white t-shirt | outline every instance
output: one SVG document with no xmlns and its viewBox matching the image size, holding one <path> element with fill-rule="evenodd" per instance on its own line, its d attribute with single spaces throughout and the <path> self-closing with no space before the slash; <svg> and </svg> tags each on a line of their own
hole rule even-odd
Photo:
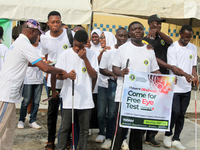
<svg viewBox="0 0 200 150">
<path fill-rule="evenodd" d="M 93 41 L 90 41 L 91 46 L 90 49 L 94 51 L 96 54 L 97 55 L 99 55 L 101 50 L 102 50 L 100 43 L 96 45 L 91 42 Z"/>
<path fill-rule="evenodd" d="M 153 72 L 159 69 L 159 67 L 156 60 L 155 54 L 153 50 L 148 50 L 146 47 L 146 45 L 139 47 L 136 46 L 131 43 L 131 41 L 127 41 L 126 43 L 119 47 L 116 53 L 114 61 L 112 64 L 117 67 L 119 67 L 123 70 L 126 66 L 127 59 L 129 59 L 129 63 L 128 67 L 130 71 L 131 70 L 142 72 L 149 72 L 147 73 Z M 117 79 L 118 87 L 117 85 L 115 100 L 116 102 L 120 102 L 121 100 L 121 92 L 123 84 L 123 78 L 121 77 Z"/>
<path fill-rule="evenodd" d="M 42 55 L 44 55 L 48 54 L 48 60 L 52 61 L 53 62 L 57 62 L 58 58 L 62 52 L 66 50 L 71 47 L 71 45 L 68 38 L 66 31 L 66 29 L 63 29 L 63 31 L 61 35 L 57 37 L 53 37 L 50 35 L 50 31 L 48 31 L 44 34 L 46 35 L 41 35 L 41 39 L 40 37 L 42 48 Z M 63 81 L 61 80 L 57 80 L 56 85 L 56 89 L 61 89 L 62 87 Z M 48 87 L 51 87 L 51 74 L 49 74 L 47 84 Z"/>
<path fill-rule="evenodd" d="M 21 93 L 23 82 L 28 64 L 29 62 L 33 65 L 38 62 L 42 60 L 40 56 L 37 53 L 34 48 L 31 44 L 29 40 L 25 35 L 21 34 L 20 35 L 13 43 L 10 47 L 5 59 L 4 64 L 1 71 L 0 72 L 0 101 L 8 102 L 13 103 L 21 103 Z"/>
<path fill-rule="evenodd" d="M 96 82 L 93 92 L 94 93 L 98 93 L 98 85 L 100 73 L 99 72 L 99 68 L 98 70 L 97 73 L 98 71 L 98 76 Z M 101 45 L 100 48 L 96 49 L 92 48 L 92 45 L 90 49 L 90 50 L 94 51 L 96 55 L 97 59 L 99 55 L 101 50 L 102 50 Z M 100 43 L 99 42 L 99 44 L 100 44 Z M 93 45 L 94 45 L 94 44 L 93 43 Z"/>
<path fill-rule="evenodd" d="M 8 49 L 5 45 L 0 43 L 0 71 L 2 68 L 2 66 L 5 59 L 6 54 L 8 50 Z"/>
<path fill-rule="evenodd" d="M 84 61 L 79 57 L 77 53 L 74 52 L 72 48 L 68 49 L 68 50 L 63 52 L 60 56 L 57 63 L 56 62 L 56 67 L 64 70 L 69 73 L 70 71 L 74 69 L 76 73 L 76 78 L 74 82 L 75 83 L 74 90 L 74 109 L 89 109 L 94 107 L 94 105 L 92 95 L 92 80 L 87 71 L 86 68 Z M 62 98 L 63 102 L 63 108 L 66 109 L 71 109 L 72 107 L 72 80 L 70 79 L 66 79 L 68 80 L 64 80 L 62 89 L 60 94 Z M 98 66 L 97 57 L 93 51 L 89 49 L 86 49 L 86 55 L 93 69 L 94 68 L 97 72 Z"/>
<path fill-rule="evenodd" d="M 177 41 L 170 45 L 170 46 L 168 49 L 167 56 L 167 60 L 168 64 L 177 66 L 185 72 L 189 74 L 192 74 L 192 70 L 193 66 L 197 65 L 197 49 L 195 45 L 190 43 L 187 44 L 187 46 L 180 46 L 178 42 L 179 41 Z M 185 78 L 186 77 L 177 76 L 177 84 L 175 85 L 174 92 L 177 93 L 185 93 L 191 91 L 191 83 L 188 83 Z M 174 74 L 173 73 L 170 69 L 170 74 Z"/>
<path fill-rule="evenodd" d="M 26 73 L 25 79 L 24 80 L 24 84 L 43 84 L 43 74 L 42 70 L 41 70 L 37 67 L 28 67 Z M 34 47 L 39 56 L 40 56 L 41 52 L 40 53 L 41 49 L 41 44 L 39 43 L 40 44 L 36 47 Z"/>
<path fill-rule="evenodd" d="M 98 85 L 98 86 L 106 88 L 108 88 L 108 81 L 109 77 L 104 75 L 100 73 L 99 72 Z M 103 63 L 106 63 L 108 61 L 107 58 L 111 59 L 108 57 L 103 59 L 103 55 L 107 55 L 106 53 L 108 53 L 110 51 L 111 51 L 115 50 L 114 46 L 111 46 L 111 49 L 106 51 L 106 52 L 103 53 L 100 63 L 100 65 L 101 65 L 102 62 L 104 66 L 105 64 Z M 100 67 L 102 66 L 99 66 L 99 68 L 104 69 Z M 109 55 L 110 55 L 109 53 L 108 56 Z"/>
<path fill-rule="evenodd" d="M 109 49 L 108 51 L 103 53 L 100 64 L 99 68 L 102 69 L 106 69 L 112 72 L 113 72 L 112 69 L 112 62 L 113 62 L 115 58 L 115 54 L 117 51 L 118 50 L 114 47 L 112 47 L 110 51 Z M 112 75 L 111 77 L 108 77 L 114 79 Z"/>
</svg>

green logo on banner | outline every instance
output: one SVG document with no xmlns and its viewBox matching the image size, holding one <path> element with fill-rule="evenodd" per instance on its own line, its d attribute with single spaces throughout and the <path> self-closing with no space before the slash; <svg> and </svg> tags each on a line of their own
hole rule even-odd
<svg viewBox="0 0 200 150">
<path fill-rule="evenodd" d="M 136 78 L 134 74 L 131 74 L 129 77 L 131 81 L 134 81 Z"/>
</svg>

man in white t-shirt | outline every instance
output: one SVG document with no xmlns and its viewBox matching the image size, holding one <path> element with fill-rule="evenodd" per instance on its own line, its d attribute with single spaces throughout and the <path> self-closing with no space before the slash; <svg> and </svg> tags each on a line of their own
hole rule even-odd
<svg viewBox="0 0 200 150">
<path fill-rule="evenodd" d="M 41 31 L 39 22 L 32 19 L 29 19 L 23 26 L 22 33 L 10 47 L 3 65 L 2 69 L 0 73 L 0 116 L 0 150 L 8 150 L 12 149 L 13 142 L 14 138 L 14 131 L 16 123 L 15 103 L 21 103 L 21 91 L 23 82 L 25 75 L 29 62 L 33 65 L 35 65 L 45 72 L 50 73 L 56 73 L 63 74 L 67 73 L 64 70 L 55 68 L 44 63 L 41 58 L 37 53 L 32 45 L 36 42 L 37 38 Z"/>
<path fill-rule="evenodd" d="M 94 108 L 94 105 L 92 97 L 92 79 L 97 78 L 97 73 L 98 65 L 97 58 L 95 54 L 92 50 L 83 48 L 87 42 L 88 36 L 86 32 L 82 30 L 80 30 L 75 33 L 74 38 L 73 47 L 68 50 L 63 52 L 60 56 L 56 65 L 56 67 L 61 68 L 67 71 L 69 73 L 64 76 L 57 76 L 57 78 L 64 81 L 63 86 L 61 92 L 61 96 L 63 100 L 63 110 L 61 127 L 59 137 L 58 150 L 64 150 L 66 146 L 70 128 L 71 128 L 72 118 L 72 80 L 75 80 L 74 91 L 74 100 L 75 118 L 77 114 L 78 117 L 80 129 L 79 146 L 79 150 L 87 150 L 87 144 L 89 129 L 90 119 L 92 108 Z"/>
<path fill-rule="evenodd" d="M 165 135 L 163 141 L 165 146 L 168 147 L 174 147 L 179 150 L 185 150 L 185 148 L 180 142 L 180 134 L 183 128 L 184 122 L 184 116 L 185 114 L 190 101 L 191 89 L 191 84 L 192 80 L 194 84 L 197 87 L 199 83 L 197 74 L 195 68 L 197 64 L 197 50 L 196 46 L 189 42 L 192 38 L 193 32 L 192 28 L 188 25 L 183 25 L 180 31 L 180 37 L 179 41 L 174 42 L 168 49 L 167 56 L 167 60 L 170 65 L 174 65 L 178 67 L 184 71 L 182 75 L 183 76 L 177 76 L 177 83 L 175 86 L 174 90 L 174 94 L 172 106 L 172 113 L 171 118 L 170 131 L 165 133 Z M 174 134 L 173 134 L 172 130 L 174 126 L 175 127 Z M 169 74 L 173 74 L 172 70 Z"/>
<path fill-rule="evenodd" d="M 148 50 L 146 45 L 142 43 L 142 39 L 144 35 L 144 29 L 143 25 L 139 22 L 132 22 L 129 26 L 129 35 L 131 39 L 131 41 L 127 41 L 126 43 L 119 47 L 116 53 L 114 62 L 112 63 L 113 65 L 113 71 L 115 75 L 122 77 L 130 72 L 128 71 L 130 70 L 152 73 L 161 73 L 157 70 L 159 69 L 156 59 L 155 54 L 153 50 Z M 143 149 L 142 144 L 142 139 L 143 131 L 141 130 L 135 129 L 131 129 L 129 144 L 129 146 L 130 150 L 141 150 Z M 126 128 L 119 127 L 118 123 L 118 127 L 115 141 L 113 146 L 113 150 L 120 150 L 123 141 L 128 129 Z M 130 60 L 129 65 L 127 70 L 126 65 L 126 64 L 128 58 Z M 116 93 L 120 93 L 122 92 L 118 90 L 122 88 L 117 88 L 117 89 Z"/>
<path fill-rule="evenodd" d="M 47 61 L 48 60 L 49 60 L 55 64 L 57 62 L 58 58 L 63 51 L 65 51 L 72 46 L 68 37 L 67 33 L 67 29 L 61 28 L 62 24 L 61 17 L 60 13 L 56 11 L 53 11 L 48 14 L 48 19 L 47 26 L 48 24 L 50 30 L 45 33 L 45 35 L 41 35 L 42 55 L 45 55 Z M 60 103 L 62 104 L 60 99 L 58 95 L 61 90 L 63 82 L 64 81 L 58 80 L 57 80 L 55 85 L 55 82 L 51 82 L 51 76 L 49 75 L 47 79 L 48 93 L 49 98 L 51 95 L 52 99 L 48 101 L 48 111 L 47 115 L 48 115 L 47 121 L 48 133 L 48 142 L 46 146 L 45 147 L 47 150 L 52 149 L 54 149 L 55 145 L 54 144 L 55 140 L 56 128 L 58 112 L 59 105 Z"/>
<path fill-rule="evenodd" d="M 107 51 L 103 53 L 100 64 L 99 69 L 100 67 L 100 73 L 104 75 L 109 77 L 108 81 L 107 98 L 105 99 L 101 99 L 101 103 L 103 103 L 102 110 L 100 111 L 104 111 L 104 118 L 106 121 L 106 139 L 102 145 L 101 148 L 104 149 L 110 149 L 111 143 L 112 138 L 115 125 L 115 112 L 116 104 L 114 100 L 115 100 L 115 91 L 117 83 L 116 84 L 117 78 L 117 76 L 113 73 L 112 68 L 112 62 L 114 61 L 116 50 L 117 52 L 118 47 L 125 43 L 127 41 L 128 37 L 128 33 L 126 29 L 122 27 L 120 27 L 117 31 L 115 36 L 117 40 L 117 44 L 116 44 L 110 48 L 112 49 Z M 108 112 L 106 116 L 106 109 L 108 109 Z M 105 129 L 105 125 L 101 125 L 104 127 Z"/>
<path fill-rule="evenodd" d="M 3 63 L 5 59 L 6 54 L 8 50 L 8 49 L 3 43 L 2 45 L 3 35 L 4 31 L 2 27 L 0 25 L 0 70 L 1 70 Z"/>
</svg>

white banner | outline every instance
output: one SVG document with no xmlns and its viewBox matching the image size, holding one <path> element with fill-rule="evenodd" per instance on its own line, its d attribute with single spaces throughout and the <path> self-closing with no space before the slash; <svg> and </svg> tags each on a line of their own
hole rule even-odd
<svg viewBox="0 0 200 150">
<path fill-rule="evenodd" d="M 124 84 L 122 98 L 121 112 L 120 121 L 120 127 L 131 128 L 148 130 L 165 131 L 169 131 L 170 122 L 171 118 L 171 110 L 173 95 L 174 84 L 175 78 L 173 75 L 168 75 L 156 74 L 140 72 L 130 71 L 130 73 L 124 77 Z"/>
</svg>

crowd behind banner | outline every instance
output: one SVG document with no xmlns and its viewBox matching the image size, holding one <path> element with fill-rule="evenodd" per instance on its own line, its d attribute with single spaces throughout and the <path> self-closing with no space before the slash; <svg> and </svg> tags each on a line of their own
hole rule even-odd
<svg viewBox="0 0 200 150">
<path fill-rule="evenodd" d="M 47 126 L 48 137 L 45 149 L 50 150 L 56 149 L 60 150 L 64 150 L 65 148 L 72 149 L 87 150 L 87 146 L 88 136 L 92 134 L 94 129 L 99 129 L 95 142 L 102 143 L 101 149 L 124 150 L 143 150 L 143 138 L 145 134 L 144 143 L 160 148 L 161 144 L 154 139 L 159 131 L 165 131 L 165 135 L 163 139 L 164 146 L 168 148 L 173 147 L 179 150 L 184 150 L 185 148 L 180 141 L 180 135 L 184 125 L 184 116 L 190 101 L 191 89 L 191 83 L 198 87 L 199 82 L 195 67 L 197 64 L 197 49 L 195 45 L 190 42 L 193 35 L 193 29 L 188 25 L 183 25 L 179 33 L 180 37 L 177 41 L 173 41 L 170 37 L 161 31 L 162 23 L 166 21 L 160 18 L 158 14 L 151 15 L 148 20 L 149 30 L 148 34 L 144 37 L 144 27 L 142 23 L 135 21 L 127 24 L 128 30 L 124 27 L 119 27 L 116 31 L 115 35 L 111 32 L 98 29 L 93 30 L 89 36 L 82 25 L 78 25 L 71 29 L 66 25 L 62 23 L 62 18 L 60 13 L 56 11 L 52 11 L 47 16 L 47 26 L 32 19 L 20 23 L 12 29 L 12 37 L 14 41 L 8 50 L 2 42 L 5 31 L 1 26 L 0 31 L 0 102 L 0 150 L 8 150 L 12 149 L 14 138 L 14 131 L 16 127 L 15 103 L 21 103 L 20 114 L 16 128 L 24 129 L 25 119 L 29 120 L 28 126 L 35 129 L 41 129 L 40 125 L 36 123 L 37 117 L 43 86 L 45 86 L 48 99 Z M 61 111 L 62 120 L 58 134 L 58 137 L 56 137 L 56 129 L 59 106 Z M 149 111 L 148 117 L 142 117 L 140 110 Z M 155 119 L 155 112 L 164 114 L 158 117 L 167 117 L 164 119 Z M 134 95 L 138 90 L 143 92 L 141 99 Z M 129 91 L 125 99 L 122 91 L 128 89 L 133 92 Z M 158 109 L 160 105 L 167 110 L 165 111 Z M 164 90 L 155 92 L 155 87 Z M 146 95 L 153 96 L 148 99 Z M 154 118 L 150 116 L 153 111 Z M 121 113 L 122 119 L 118 118 Z M 137 81 L 138 85 L 132 82 Z M 130 127 L 130 134 L 127 133 Z M 143 77 L 148 74 L 147 78 Z M 161 97 L 159 93 L 163 94 Z M 175 130 L 173 134 L 173 127 Z M 55 143 L 56 138 L 58 142 Z"/>
</svg>

